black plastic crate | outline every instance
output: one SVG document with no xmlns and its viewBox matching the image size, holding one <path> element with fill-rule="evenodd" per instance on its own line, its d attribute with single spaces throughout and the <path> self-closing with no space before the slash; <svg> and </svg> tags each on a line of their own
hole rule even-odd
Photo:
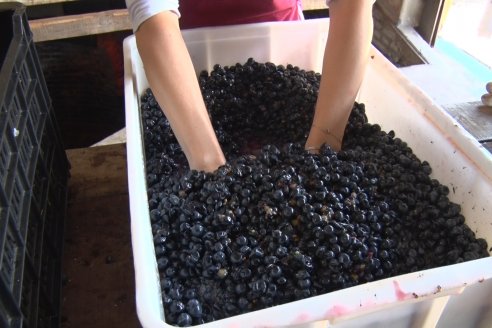
<svg viewBox="0 0 492 328">
<path fill-rule="evenodd" d="M 40 275 L 41 278 L 40 283 L 40 292 L 47 297 L 45 298 L 49 303 L 51 308 L 56 309 L 60 306 L 60 299 L 59 295 L 61 290 L 61 272 L 60 270 L 61 258 L 58 250 L 53 248 L 50 244 L 45 243 L 43 247 L 43 252 Z"/>
<path fill-rule="evenodd" d="M 21 172 L 13 176 L 12 185 L 9 203 L 8 205 L 9 209 L 9 216 L 13 221 L 17 229 L 19 235 L 22 241 L 26 240 L 25 239 L 25 235 L 27 224 L 28 215 L 29 207 L 28 205 L 30 197 L 31 197 L 27 181 Z"/>
<path fill-rule="evenodd" d="M 39 288 L 40 282 L 37 275 L 31 267 L 26 266 L 23 277 L 22 287 L 21 294 L 21 309 L 24 319 L 24 327 L 36 327 L 37 322 L 38 320 L 37 315 L 39 295 Z"/>
<path fill-rule="evenodd" d="M 37 328 L 48 328 L 59 327 L 60 318 L 59 317 L 59 311 L 53 306 L 48 298 L 40 291 L 38 306 L 38 312 Z"/>
<path fill-rule="evenodd" d="M 61 275 L 61 263 L 69 165 L 63 146 L 58 127 L 27 19 L 24 6 L 19 3 L 0 3 L 0 28 L 2 35 L 0 42 L 0 259 L 0 327 L 20 328 L 27 327 L 58 327 L 60 322 Z"/>
<path fill-rule="evenodd" d="M 19 155 L 18 164 L 22 166 L 22 170 L 24 173 L 28 181 L 33 181 L 34 173 L 38 158 L 39 147 L 38 146 L 38 142 L 35 137 L 33 127 L 29 121 L 27 121 L 25 127 L 24 131 L 21 136 L 18 137 L 18 151 Z"/>
<path fill-rule="evenodd" d="M 46 120 L 46 126 L 45 130 L 42 135 L 41 140 L 41 144 L 39 149 L 41 162 L 42 161 L 46 168 L 51 168 L 53 164 L 53 160 L 55 155 L 55 151 L 57 146 L 56 144 L 50 141 L 55 140 L 56 136 L 53 131 L 54 129 L 50 120 Z M 48 171 L 48 176 L 50 175 L 51 171 L 52 170 Z"/>
<path fill-rule="evenodd" d="M 33 204 L 31 204 L 31 209 L 36 208 L 38 213 L 45 213 L 47 203 L 46 199 L 48 191 L 49 181 L 49 175 L 46 170 L 46 167 L 43 161 L 40 158 L 37 163 L 35 173 L 32 190 L 32 196 Z"/>
<path fill-rule="evenodd" d="M 15 166 L 17 161 L 17 152 L 13 151 L 15 147 L 15 139 L 12 125 L 6 119 L 7 115 L 3 113 L 0 116 L 0 127 L 2 130 L 0 131 L 1 135 L 0 142 L 0 184 L 6 188 L 14 172 L 10 169 Z"/>
<path fill-rule="evenodd" d="M 2 227 L 0 227 L 0 234 L 3 244 L 0 265 L 0 291 L 2 291 L 1 297 L 5 307 L 0 314 L 4 316 L 3 321 L 13 323 L 18 320 L 19 310 L 18 305 L 20 302 L 20 293 L 22 285 L 22 281 L 24 266 L 24 248 L 16 227 L 10 214 L 1 217 L 2 221 Z"/>
<path fill-rule="evenodd" d="M 28 226 L 27 230 L 26 245 L 26 253 L 27 257 L 25 265 L 30 265 L 32 269 L 33 269 L 37 276 L 39 276 L 40 272 L 42 256 L 43 236 L 44 226 L 44 222 L 43 218 L 39 213 L 37 209 L 34 204 L 31 204 Z"/>
</svg>

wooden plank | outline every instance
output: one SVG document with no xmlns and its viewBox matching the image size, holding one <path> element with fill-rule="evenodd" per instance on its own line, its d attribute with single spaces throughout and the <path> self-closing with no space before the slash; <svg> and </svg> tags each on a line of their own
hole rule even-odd
<svg viewBox="0 0 492 328">
<path fill-rule="evenodd" d="M 468 102 L 445 107 L 445 110 L 449 112 L 467 131 L 479 141 L 492 140 L 492 109 L 483 105 L 481 102 Z"/>
<path fill-rule="evenodd" d="M 130 20 L 127 9 L 118 9 L 94 13 L 64 16 L 32 20 L 29 22 L 34 41 L 37 42 L 61 39 L 90 35 L 99 34 L 132 29 Z"/>
<path fill-rule="evenodd" d="M 101 146 L 96 147 L 71 149 L 66 150 L 67 156 L 71 165 L 70 172 L 71 176 L 69 188 L 69 193 L 71 198 L 80 199 L 102 197 L 110 195 L 121 194 L 127 193 L 128 187 L 126 169 L 126 144 L 115 144 L 111 145 Z"/>
<path fill-rule="evenodd" d="M 99 12 L 84 14 L 62 16 L 32 20 L 29 22 L 34 41 L 39 42 L 90 35 L 133 29 L 132 28 L 127 9 L 116 9 Z M 325 0 L 311 0 L 307 1 L 303 1 L 303 10 L 307 11 L 327 8 Z M 42 0 L 40 1 L 25 1 L 34 4 L 61 2 L 61 0 Z"/>
<path fill-rule="evenodd" d="M 398 23 L 400 19 L 400 15 L 404 0 L 379 0 L 375 3 L 380 9 L 380 10 L 384 12 L 389 20 L 394 24 L 398 24 Z"/>
<path fill-rule="evenodd" d="M 302 3 L 302 7 L 303 11 L 314 10 L 324 9 L 328 8 L 326 4 L 326 0 L 303 0 Z"/>
<path fill-rule="evenodd" d="M 63 256 L 63 271 L 65 278 L 62 290 L 62 328 L 87 327 L 99 328 L 112 327 L 139 327 L 135 304 L 135 289 L 132 251 L 131 246 L 130 218 L 126 168 L 126 152 L 125 144 L 109 146 L 77 149 L 66 151 L 71 164 L 71 176 L 68 183 L 69 192 Z"/>
<path fill-rule="evenodd" d="M 103 197 L 77 200 L 68 206 L 65 232 L 63 256 L 63 273 L 65 278 L 62 290 L 62 303 L 61 308 L 62 328 L 90 327 L 95 328 L 120 327 L 139 327 L 135 303 L 135 282 L 131 242 L 129 204 L 128 195 L 109 195 Z"/>
<path fill-rule="evenodd" d="M 314 10 L 327 8 L 326 4 L 326 0 L 303 0 L 302 2 L 303 10 Z M 37 5 L 54 4 L 52 3 L 68 2 L 79 1 L 77 0 L 18 0 L 18 2 L 20 2 L 27 6 Z"/>
<path fill-rule="evenodd" d="M 44 5 L 51 4 L 65 2 L 70 2 L 77 1 L 79 0 L 17 0 L 17 2 L 19 2 L 25 5 L 26 6 Z"/>
<path fill-rule="evenodd" d="M 420 34 L 424 40 L 425 40 L 432 46 L 434 46 L 437 35 L 440 20 L 443 8 L 444 8 L 444 0 L 428 0 L 424 2 L 424 7 L 420 18 L 420 22 L 416 29 Z"/>
<path fill-rule="evenodd" d="M 492 153 L 492 141 L 485 141 L 487 142 L 482 142 L 482 144 L 488 151 Z"/>
<path fill-rule="evenodd" d="M 303 10 L 314 10 L 327 8 L 326 4 L 326 0 L 302 0 Z M 18 2 L 20 2 L 27 6 L 38 5 L 52 4 L 53 3 L 68 2 L 79 1 L 77 0 L 18 0 Z"/>
</svg>

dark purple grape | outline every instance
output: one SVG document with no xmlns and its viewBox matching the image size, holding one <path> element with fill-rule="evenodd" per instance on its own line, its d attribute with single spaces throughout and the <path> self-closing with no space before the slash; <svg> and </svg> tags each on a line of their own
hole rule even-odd
<svg viewBox="0 0 492 328">
<path fill-rule="evenodd" d="M 432 170 L 428 162 L 419 160 L 404 141 L 396 137 L 393 131 L 385 132 L 379 125 L 367 122 L 364 104 L 355 103 L 346 128 L 341 152 L 322 145 L 318 155 L 309 153 L 302 149 L 312 121 L 321 75 L 289 65 L 285 66 L 257 62 L 250 58 L 246 63 L 222 67 L 217 65 L 209 72 L 202 72 L 199 77 L 200 87 L 217 136 L 229 162 L 213 173 L 188 170 L 185 157 L 167 120 L 149 89 L 141 98 L 150 220 L 161 283 L 166 321 L 170 324 L 183 326 L 196 325 L 405 273 L 472 260 L 490 255 L 485 239 L 477 239 L 461 214 L 461 207 L 448 199 L 449 189 L 430 176 Z"/>
</svg>

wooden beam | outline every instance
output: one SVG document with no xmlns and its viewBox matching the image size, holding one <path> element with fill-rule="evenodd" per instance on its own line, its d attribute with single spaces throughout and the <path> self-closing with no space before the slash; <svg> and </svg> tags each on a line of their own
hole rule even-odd
<svg viewBox="0 0 492 328">
<path fill-rule="evenodd" d="M 326 0 L 305 0 L 302 2 L 303 6 L 303 10 L 312 10 L 323 9 L 327 8 L 326 4 Z M 18 2 L 20 2 L 27 6 L 40 5 L 50 4 L 64 2 L 68 2 L 79 1 L 77 0 L 18 0 Z"/>
<path fill-rule="evenodd" d="M 419 25 L 415 28 L 420 34 L 424 40 L 426 40 L 433 47 L 436 39 L 441 16 L 444 6 L 444 0 L 431 0 L 429 1 L 425 1 L 420 20 Z"/>
<path fill-rule="evenodd" d="M 94 13 L 63 16 L 33 20 L 29 21 L 30 27 L 33 34 L 33 40 L 37 42 L 61 39 L 90 35 L 99 34 L 132 29 L 130 20 L 127 9 L 119 9 L 115 10 L 111 10 Z"/>
<path fill-rule="evenodd" d="M 327 8 L 326 4 L 326 0 L 305 0 L 302 2 L 303 6 L 303 10 L 314 10 Z M 20 2 L 27 6 L 38 5 L 52 4 L 53 3 L 68 2 L 79 1 L 77 0 L 18 0 L 18 2 Z"/>
<path fill-rule="evenodd" d="M 490 142 L 492 139 L 492 112 L 490 108 L 486 107 L 480 102 L 470 102 L 466 103 L 456 104 L 449 106 L 445 106 L 444 109 L 452 116 L 474 137 L 480 142 Z"/>
<path fill-rule="evenodd" d="M 127 9 L 117 9 L 93 13 L 62 16 L 32 20 L 29 22 L 34 41 L 39 42 L 68 38 L 127 30 L 131 30 L 132 28 Z M 303 3 L 303 10 L 315 10 L 327 8 L 325 0 L 305 0 Z M 61 0 L 28 0 L 23 3 L 34 5 L 35 4 L 45 4 L 49 3 L 62 2 Z"/>
<path fill-rule="evenodd" d="M 26 6 L 44 5 L 51 4 L 65 2 L 69 2 L 78 1 L 76 0 L 17 0 L 17 2 L 19 2 L 25 5 Z"/>
<path fill-rule="evenodd" d="M 128 193 L 128 189 L 126 159 L 126 143 L 86 148 L 75 148 L 66 150 L 67 157 L 71 165 L 69 187 L 69 197 L 72 201 L 81 200 L 87 200 L 115 195 L 122 195 Z"/>
<path fill-rule="evenodd" d="M 303 11 L 314 10 L 324 9 L 328 8 L 326 4 L 326 0 L 303 0 L 302 3 L 302 7 Z"/>
<path fill-rule="evenodd" d="M 395 26 L 396 25 L 398 24 L 400 19 L 400 15 L 402 8 L 404 0 L 377 0 L 377 4 L 381 11 L 383 11 Z"/>
</svg>

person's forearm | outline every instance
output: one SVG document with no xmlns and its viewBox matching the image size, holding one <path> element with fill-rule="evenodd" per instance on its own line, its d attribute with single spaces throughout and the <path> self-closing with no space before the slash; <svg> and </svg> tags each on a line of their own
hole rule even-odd
<svg viewBox="0 0 492 328">
<path fill-rule="evenodd" d="M 330 3 L 330 24 L 329 33 L 324 55 L 322 75 L 313 123 L 306 144 L 306 149 L 318 149 L 322 144 L 326 143 L 336 150 L 340 149 L 345 128 L 352 108 L 363 78 L 368 59 L 373 30 L 372 9 L 372 0 L 335 0 Z"/>
<path fill-rule="evenodd" d="M 225 163 L 225 159 L 208 116 L 198 83 L 191 59 L 181 35 L 177 16 L 171 12 L 163 12 L 150 18 L 143 23 L 135 34 L 137 45 L 151 89 L 169 121 L 174 132 L 188 160 L 190 169 L 213 171 Z"/>
</svg>

